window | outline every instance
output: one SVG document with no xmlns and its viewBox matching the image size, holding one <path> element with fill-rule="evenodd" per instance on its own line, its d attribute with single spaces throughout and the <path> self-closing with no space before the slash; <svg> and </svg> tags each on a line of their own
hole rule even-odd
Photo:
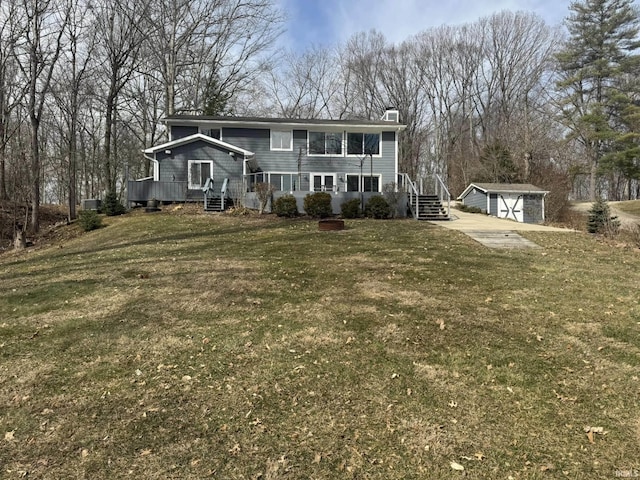
<svg viewBox="0 0 640 480">
<path fill-rule="evenodd" d="M 342 132 L 317 132 L 309 131 L 309 155 L 342 155 Z"/>
<path fill-rule="evenodd" d="M 293 148 L 292 143 L 292 130 L 271 130 L 271 150 L 281 150 L 292 151 Z"/>
<path fill-rule="evenodd" d="M 202 129 L 201 127 L 201 133 L 215 139 L 220 140 L 221 138 L 221 131 L 219 128 L 209 129 Z"/>
<path fill-rule="evenodd" d="M 363 192 L 380 192 L 380 176 L 363 176 L 362 181 L 363 179 Z"/>
<path fill-rule="evenodd" d="M 347 155 L 380 155 L 380 134 L 376 133 L 363 133 L 349 132 L 347 135 Z"/>
<path fill-rule="evenodd" d="M 378 175 L 371 176 L 347 175 L 346 180 L 346 188 L 348 192 L 356 192 L 360 191 L 365 192 L 380 192 L 380 176 Z"/>
<path fill-rule="evenodd" d="M 208 178 L 213 176 L 213 162 L 209 161 L 188 161 L 188 189 L 198 189 L 204 186 Z"/>
<path fill-rule="evenodd" d="M 277 191 L 290 191 L 294 190 L 294 179 L 295 174 L 286 174 L 272 173 L 269 175 L 270 179 L 270 183 L 275 187 Z"/>
<path fill-rule="evenodd" d="M 334 191 L 336 183 L 335 182 L 335 174 L 312 174 L 311 189 L 312 191 L 319 192 Z"/>
</svg>

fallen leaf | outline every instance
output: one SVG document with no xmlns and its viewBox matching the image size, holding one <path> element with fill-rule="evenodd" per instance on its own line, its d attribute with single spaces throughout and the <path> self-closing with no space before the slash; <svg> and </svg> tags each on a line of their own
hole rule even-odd
<svg viewBox="0 0 640 480">
<path fill-rule="evenodd" d="M 593 432 L 592 431 L 588 431 L 587 433 L 587 437 L 588 437 L 590 443 L 593 444 L 595 443 L 594 440 Z"/>
<path fill-rule="evenodd" d="M 7 441 L 12 441 L 14 440 L 14 436 L 15 430 L 11 430 L 13 431 L 6 432 L 4 436 L 4 439 Z"/>
<path fill-rule="evenodd" d="M 82 458 L 84 458 L 88 457 L 89 453 L 88 449 L 82 449 L 81 454 Z"/>
<path fill-rule="evenodd" d="M 452 461 L 450 464 L 451 468 L 458 471 L 464 471 L 464 466 L 462 466 L 462 465 Z"/>
<path fill-rule="evenodd" d="M 140 452 L 141 457 L 142 456 L 146 456 L 151 454 L 152 452 L 152 450 L 150 449 L 145 449 Z"/>
</svg>

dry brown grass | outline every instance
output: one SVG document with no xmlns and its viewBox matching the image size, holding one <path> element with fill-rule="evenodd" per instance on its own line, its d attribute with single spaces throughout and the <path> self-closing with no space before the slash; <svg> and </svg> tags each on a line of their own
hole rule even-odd
<svg viewBox="0 0 640 480">
<path fill-rule="evenodd" d="M 350 478 L 608 478 L 620 470 L 639 470 L 638 369 L 640 362 L 640 305 L 637 299 L 640 259 L 638 250 L 617 248 L 580 233 L 526 233 L 544 248 L 533 251 L 491 251 L 456 233 L 415 221 L 351 221 L 340 235 L 317 231 L 317 222 L 249 217 L 238 218 L 165 212 L 151 216 L 137 214 L 109 220 L 107 227 L 60 246 L 0 258 L 0 421 L 2 478 Z M 584 426 L 602 427 L 604 432 L 587 435 Z M 465 466 L 464 473 L 451 469 L 451 461 Z"/>
</svg>

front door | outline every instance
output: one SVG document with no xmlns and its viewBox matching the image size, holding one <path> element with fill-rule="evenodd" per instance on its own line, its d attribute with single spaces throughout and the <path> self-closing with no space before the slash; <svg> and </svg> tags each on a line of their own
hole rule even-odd
<svg viewBox="0 0 640 480">
<path fill-rule="evenodd" d="M 325 191 L 333 191 L 335 183 L 335 178 L 333 174 L 312 174 L 312 191 L 318 192 Z"/>
<path fill-rule="evenodd" d="M 498 199 L 498 217 L 505 218 L 522 222 L 524 221 L 523 214 L 523 196 L 515 194 L 499 194 Z"/>
</svg>

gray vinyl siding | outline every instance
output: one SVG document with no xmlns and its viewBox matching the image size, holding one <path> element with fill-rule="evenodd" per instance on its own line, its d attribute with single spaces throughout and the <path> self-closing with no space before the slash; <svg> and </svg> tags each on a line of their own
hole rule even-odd
<svg viewBox="0 0 640 480">
<path fill-rule="evenodd" d="M 480 208 L 483 212 L 487 213 L 487 196 L 485 193 L 475 189 L 475 193 L 472 189 L 463 199 L 463 204 L 467 206 Z"/>
<path fill-rule="evenodd" d="M 498 214 L 498 194 L 496 193 L 491 193 L 489 199 L 490 197 L 489 208 L 489 214 L 495 216 L 499 215 Z"/>
<path fill-rule="evenodd" d="M 543 220 L 542 204 L 543 204 L 543 195 L 524 195 L 523 201 L 524 203 L 523 215 L 523 219 L 524 223 L 541 223 Z"/>
<path fill-rule="evenodd" d="M 186 137 L 198 133 L 198 126 L 171 126 L 171 140 L 174 140 Z"/>
<path fill-rule="evenodd" d="M 204 141 L 200 140 L 194 142 L 179 146 L 172 149 L 171 155 L 168 155 L 164 152 L 159 152 L 156 157 L 159 162 L 159 181 L 188 181 L 188 160 L 198 160 L 213 161 L 213 175 L 214 181 L 225 178 L 242 178 L 243 159 L 236 156 L 230 156 L 227 151 L 214 146 Z"/>
<path fill-rule="evenodd" d="M 308 148 L 307 141 L 307 130 L 293 130 L 293 146 L 292 151 L 270 151 L 270 130 L 254 128 L 222 128 L 222 135 L 223 141 L 255 153 L 256 162 L 261 172 L 288 173 L 298 172 L 298 159 L 301 159 L 300 171 L 307 173 L 334 173 L 338 175 L 336 182 L 341 192 L 345 190 L 345 174 L 360 174 L 360 158 L 353 156 L 310 156 L 306 154 Z M 382 132 L 381 139 L 381 157 L 373 157 L 373 174 L 382 176 L 381 185 L 396 181 L 395 162 L 396 149 L 395 140 L 396 132 Z M 371 158 L 366 157 L 363 163 L 362 174 L 368 176 L 371 172 Z M 319 125 L 318 130 L 323 130 Z"/>
</svg>

